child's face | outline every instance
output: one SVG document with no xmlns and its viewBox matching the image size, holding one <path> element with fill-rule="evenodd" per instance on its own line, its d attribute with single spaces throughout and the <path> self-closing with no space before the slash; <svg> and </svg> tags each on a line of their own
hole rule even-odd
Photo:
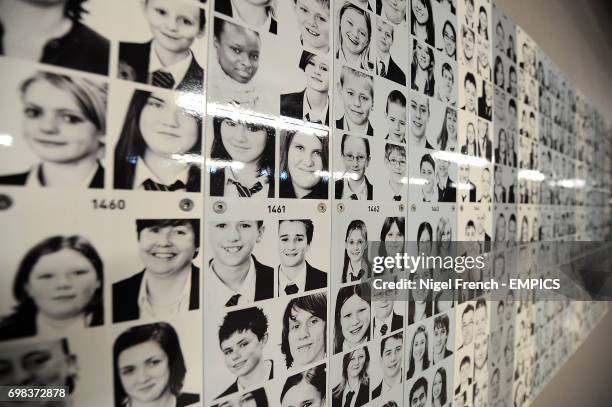
<svg viewBox="0 0 612 407">
<path fill-rule="evenodd" d="M 344 106 L 345 115 L 348 120 L 358 125 L 364 125 L 368 120 L 370 112 L 373 106 L 372 84 L 365 78 L 357 77 L 351 74 L 347 74 L 344 79 L 344 83 L 340 91 Z"/>
<path fill-rule="evenodd" d="M 248 83 L 254 76 L 257 72 L 259 66 L 260 40 L 256 32 L 246 29 L 231 23 L 225 23 L 222 31 L 218 38 L 215 37 L 214 42 L 220 65 L 224 72 L 233 79 L 241 83 Z"/>
<path fill-rule="evenodd" d="M 360 55 L 368 45 L 370 40 L 370 33 L 365 19 L 363 15 L 354 9 L 348 9 L 343 13 L 340 23 L 341 38 L 343 51 L 354 55 Z"/>
<path fill-rule="evenodd" d="M 147 0 L 144 4 L 144 13 L 154 38 L 154 42 L 165 50 L 171 52 L 179 53 L 188 50 L 200 32 L 200 9 L 195 5 L 180 1 L 166 0 Z"/>
<path fill-rule="evenodd" d="M 396 140 L 401 140 L 405 137 L 406 115 L 406 108 L 399 103 L 389 102 L 387 108 L 387 115 L 386 115 L 389 132 L 390 134 L 394 135 Z"/>
</svg>

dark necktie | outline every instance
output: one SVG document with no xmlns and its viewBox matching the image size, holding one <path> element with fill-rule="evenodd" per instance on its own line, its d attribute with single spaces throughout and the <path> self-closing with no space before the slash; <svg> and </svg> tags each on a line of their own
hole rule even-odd
<svg viewBox="0 0 612 407">
<path fill-rule="evenodd" d="M 295 294 L 299 291 L 298 286 L 294 283 L 290 284 L 285 287 L 285 292 L 287 295 L 291 295 Z"/>
<path fill-rule="evenodd" d="M 388 325 L 387 324 L 383 324 L 380 329 L 381 336 L 382 334 L 383 336 L 387 333 L 388 329 Z"/>
<path fill-rule="evenodd" d="M 351 194 L 350 197 L 351 200 L 358 200 L 358 198 L 356 194 Z"/>
<path fill-rule="evenodd" d="M 186 186 L 184 182 L 178 180 L 170 185 L 161 184 L 154 181 L 149 178 L 143 182 L 143 186 L 145 190 L 150 191 L 175 191 L 179 190 L 186 189 Z"/>
<path fill-rule="evenodd" d="M 353 391 L 349 391 L 347 394 L 345 402 L 343 407 L 350 407 L 351 405 L 352 400 L 355 394 L 355 392 Z"/>
<path fill-rule="evenodd" d="M 365 273 L 364 270 L 360 270 L 357 276 L 356 276 L 352 274 L 350 275 L 351 279 L 351 282 L 357 281 L 361 279 Z"/>
<path fill-rule="evenodd" d="M 250 197 L 254 194 L 262 190 L 263 186 L 261 182 L 256 182 L 252 187 L 248 188 L 238 181 L 228 178 L 228 182 L 234 185 L 236 188 L 238 192 L 240 197 Z"/>
<path fill-rule="evenodd" d="M 402 199 L 401 195 L 394 195 L 393 199 L 396 201 L 401 201 L 401 197 Z"/>
<path fill-rule="evenodd" d="M 175 82 L 174 78 L 171 73 L 162 70 L 158 70 L 152 73 L 152 85 L 163 88 L 172 89 L 174 86 Z"/>
<path fill-rule="evenodd" d="M 384 77 L 385 75 L 386 77 L 386 70 L 385 63 L 381 61 L 380 64 L 381 65 L 380 72 L 380 76 Z"/>
<path fill-rule="evenodd" d="M 239 298 L 241 297 L 241 294 L 235 294 L 226 302 L 225 306 L 228 307 L 230 307 L 238 305 Z"/>
</svg>

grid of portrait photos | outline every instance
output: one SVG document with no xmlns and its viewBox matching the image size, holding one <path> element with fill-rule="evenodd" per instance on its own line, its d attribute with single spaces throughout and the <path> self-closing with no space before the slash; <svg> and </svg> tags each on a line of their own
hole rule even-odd
<svg viewBox="0 0 612 407">
<path fill-rule="evenodd" d="M 401 269 L 376 272 L 372 258 L 403 253 L 478 255 L 497 247 L 483 269 L 467 268 L 462 277 L 471 282 L 508 279 L 509 269 L 531 278 L 550 277 L 556 270 L 537 267 L 542 256 L 554 256 L 549 242 L 602 241 L 611 236 L 609 197 L 612 147 L 608 122 L 533 40 L 490 0 L 59 0 L 47 5 L 25 1 L 0 3 L 0 88 L 9 101 L 0 108 L 0 228 L 6 238 L 0 258 L 0 385 L 66 385 L 72 406 L 332 407 L 527 406 L 588 335 L 608 309 L 603 302 L 540 301 L 509 289 L 492 301 L 487 292 L 372 289 L 373 277 L 394 283 L 407 276 Z M 453 269 L 420 269 L 410 280 L 453 278 Z M 572 261 L 556 252 L 558 268 Z"/>
</svg>

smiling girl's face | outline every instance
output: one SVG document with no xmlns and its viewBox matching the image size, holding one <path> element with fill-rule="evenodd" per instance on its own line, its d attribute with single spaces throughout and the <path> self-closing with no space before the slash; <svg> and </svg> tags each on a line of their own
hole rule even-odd
<svg viewBox="0 0 612 407">
<path fill-rule="evenodd" d="M 359 56 L 369 44 L 370 40 L 370 32 L 369 32 L 366 20 L 363 14 L 352 8 L 348 8 L 343 14 L 340 21 L 340 29 L 342 49 L 345 54 L 350 54 L 355 56 Z"/>
<path fill-rule="evenodd" d="M 345 245 L 347 254 L 349 258 L 352 262 L 360 262 L 362 259 L 367 241 L 362 233 L 361 229 L 353 229 L 349 234 L 346 240 Z"/>
<path fill-rule="evenodd" d="M 346 301 L 342 306 L 340 312 L 342 333 L 346 342 L 352 346 L 359 344 L 365 337 L 369 330 L 370 322 L 370 304 L 359 296 L 355 294 L 346 300 Z"/>
<path fill-rule="evenodd" d="M 59 88 L 44 80 L 36 80 L 29 85 L 22 96 L 23 107 L 22 116 L 23 134 L 27 142 L 32 149 L 42 160 L 60 164 L 76 163 L 82 160 L 90 159 L 94 160 L 100 147 L 101 132 L 85 115 L 74 97 L 67 91 Z"/>
<path fill-rule="evenodd" d="M 238 122 L 230 119 L 224 119 L 220 128 L 222 143 L 225 148 L 234 162 L 241 162 L 247 164 L 255 163 L 260 159 L 265 149 L 267 139 L 267 135 L 265 129 L 247 124 Z"/>
</svg>

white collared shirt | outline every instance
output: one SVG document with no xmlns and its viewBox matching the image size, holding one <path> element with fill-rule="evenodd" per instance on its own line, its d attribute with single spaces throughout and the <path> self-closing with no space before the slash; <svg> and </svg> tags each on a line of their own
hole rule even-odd
<svg viewBox="0 0 612 407">
<path fill-rule="evenodd" d="M 393 310 L 385 319 L 381 321 L 379 320 L 375 317 L 373 322 L 374 326 L 374 338 L 378 338 L 383 336 L 380 330 L 385 323 L 387 326 L 387 330 L 385 335 L 391 333 L 392 331 L 392 321 L 394 313 Z M 393 307 L 393 304 L 391 304 L 391 307 Z"/>
<path fill-rule="evenodd" d="M 348 382 L 347 383 L 344 389 L 342 397 L 342 407 L 353 407 L 356 405 L 356 401 L 359 391 L 359 389 L 355 390 L 351 388 Z M 351 392 L 351 390 L 354 394 L 352 398 L 351 403 L 347 406 L 345 406 L 346 400 L 349 392 Z"/>
<path fill-rule="evenodd" d="M 352 125 L 349 126 L 349 122 L 346 117 L 346 116 L 347 115 L 343 116 L 343 128 L 345 131 L 349 131 L 358 135 L 367 136 L 368 129 L 370 124 L 369 120 L 363 125 L 359 126 L 350 124 Z"/>
<path fill-rule="evenodd" d="M 306 262 L 304 261 L 300 268 L 300 269 L 295 278 L 291 280 L 286 276 L 282 270 L 282 265 L 278 265 L 278 296 L 282 296 L 287 295 L 285 291 L 285 287 L 291 284 L 295 284 L 298 288 L 299 293 L 305 292 L 306 275 L 307 269 Z"/>
<path fill-rule="evenodd" d="M 232 11 L 233 19 L 244 25 L 250 26 L 254 26 L 244 20 L 238 11 L 238 8 L 235 3 L 235 0 L 230 0 L 232 7 Z M 266 20 L 260 25 L 256 27 L 260 29 L 264 28 L 267 33 L 270 29 L 272 17 L 271 13 L 268 10 Z"/>
<path fill-rule="evenodd" d="M 304 92 L 303 103 L 303 117 L 302 117 L 304 121 L 308 121 L 307 116 L 308 116 L 310 122 L 320 121 L 322 125 L 325 125 L 328 111 L 329 101 L 329 95 L 323 110 L 313 110 L 307 97 L 307 92 Z"/>
<path fill-rule="evenodd" d="M 215 297 L 219 299 L 219 306 L 224 307 L 227 302 L 236 294 L 240 294 L 237 305 L 241 305 L 253 303 L 255 299 L 256 274 L 255 265 L 252 257 L 251 257 L 248 271 L 239 290 L 235 291 L 226 285 L 217 274 L 214 269 L 214 259 L 210 265 L 210 271 L 214 277 L 209 279 L 208 292 L 213 293 Z"/>
<path fill-rule="evenodd" d="M 391 384 L 391 385 L 387 383 L 386 377 L 383 377 L 382 384 L 382 389 L 381 394 L 386 394 L 391 391 L 394 387 L 401 383 L 402 375 L 401 369 L 400 371 L 396 378 L 396 382 Z"/>
<path fill-rule="evenodd" d="M 169 66 L 164 66 L 156 53 L 154 43 L 151 44 L 149 58 L 148 79 L 148 83 L 152 83 L 152 76 L 155 71 L 160 70 L 171 74 L 174 80 L 173 89 L 176 89 L 178 85 L 182 82 L 185 77 L 194 57 L 190 50 L 189 52 L 189 56 L 178 62 Z"/>
<path fill-rule="evenodd" d="M 226 166 L 224 173 L 224 180 L 225 178 L 223 196 L 236 198 L 240 197 L 237 187 L 228 180 L 231 179 L 240 182 L 240 181 L 233 171 L 233 170 L 230 166 Z M 251 197 L 263 198 L 267 198 L 269 195 L 269 190 L 270 186 L 269 182 L 261 177 L 263 181 L 260 181 L 262 185 L 262 189 L 256 193 L 252 193 Z M 242 184 L 246 187 L 249 188 L 255 185 L 246 185 Z"/>
<path fill-rule="evenodd" d="M 42 164 L 36 165 L 30 170 L 26 179 L 25 186 L 32 187 L 47 187 L 41 183 L 39 177 L 38 178 L 39 171 L 42 172 Z M 72 187 L 78 188 L 82 188 L 87 189 L 90 185 L 97 172 L 99 168 L 100 163 L 97 163 L 93 170 L 88 176 L 83 179 L 80 184 Z"/>
<path fill-rule="evenodd" d="M 189 167 L 187 167 L 182 171 L 178 174 L 172 182 L 166 183 L 162 181 L 152 172 L 143 159 L 139 157 L 137 161 L 134 178 L 133 189 L 141 190 L 145 190 L 143 183 L 148 179 L 150 179 L 155 182 L 161 184 L 168 186 L 172 185 L 177 181 L 182 181 L 186 186 L 188 179 L 189 171 Z M 186 188 L 181 189 L 184 191 Z"/>
<path fill-rule="evenodd" d="M 364 176 L 357 190 L 352 190 L 350 186 L 348 178 L 343 178 L 344 187 L 343 190 L 342 199 L 350 199 L 351 195 L 355 194 L 359 200 L 367 200 L 367 190 L 366 177 Z"/>
<path fill-rule="evenodd" d="M 148 290 L 148 272 L 145 270 L 140 286 L 138 297 L 138 304 L 141 318 L 162 318 L 171 316 L 183 312 L 187 312 L 189 309 L 191 286 L 191 275 L 189 275 L 178 299 L 174 303 L 167 305 L 158 305 L 152 303 Z M 191 268 L 190 266 L 187 272 L 191 274 Z"/>
<path fill-rule="evenodd" d="M 376 186 L 377 191 L 377 195 L 376 200 L 380 197 L 385 200 L 394 201 L 394 197 L 397 195 L 401 196 L 401 201 L 406 200 L 406 191 L 407 185 L 402 185 L 397 193 L 391 186 L 390 180 L 381 184 L 380 184 L 381 189 L 383 190 L 379 196 L 378 193 L 380 192 L 379 185 Z"/>
</svg>

